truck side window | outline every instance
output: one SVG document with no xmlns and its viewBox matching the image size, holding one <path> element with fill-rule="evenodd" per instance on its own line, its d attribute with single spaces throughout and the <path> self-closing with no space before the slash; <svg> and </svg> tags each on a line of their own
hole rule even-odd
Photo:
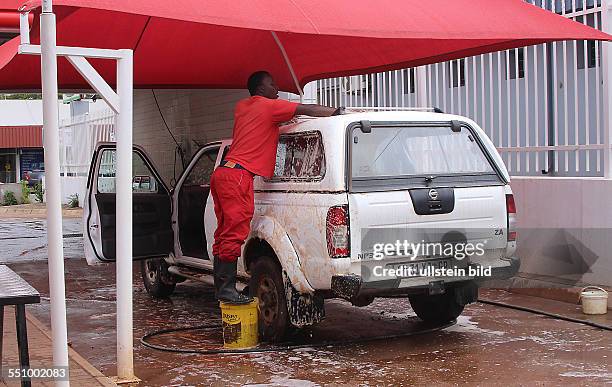
<svg viewBox="0 0 612 387">
<path fill-rule="evenodd" d="M 274 174 L 270 181 L 305 180 L 322 179 L 325 173 L 325 160 L 323 143 L 321 135 L 318 131 L 280 135 Z"/>
<path fill-rule="evenodd" d="M 132 168 L 132 191 L 135 193 L 158 193 L 158 183 L 154 175 L 139 153 L 133 151 Z M 102 151 L 98 175 L 98 193 L 116 193 L 116 149 L 106 149 Z"/>
</svg>

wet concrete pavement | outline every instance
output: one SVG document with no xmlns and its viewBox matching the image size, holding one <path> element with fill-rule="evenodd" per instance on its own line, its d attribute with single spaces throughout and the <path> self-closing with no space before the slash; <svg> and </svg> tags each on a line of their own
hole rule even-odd
<svg viewBox="0 0 612 387">
<path fill-rule="evenodd" d="M 4 219 L 0 218 L 0 264 L 5 263 L 39 260 L 46 261 L 47 257 L 47 251 L 46 220 L 42 219 Z M 81 219 L 63 219 L 64 249 L 64 254 L 65 258 L 83 258 L 83 247 L 81 223 Z"/>
<path fill-rule="evenodd" d="M 190 282 L 179 284 L 174 295 L 166 300 L 153 300 L 145 292 L 139 273 L 139 266 L 134 266 L 135 371 L 145 386 L 172 385 L 340 385 L 560 385 L 599 385 L 612 383 L 612 332 L 514 310 L 476 303 L 468 306 L 456 325 L 434 333 L 338 347 L 306 348 L 296 350 L 242 355 L 203 355 L 166 353 L 144 347 L 138 340 L 144 334 L 152 330 L 219 322 L 219 314 L 210 287 Z M 88 267 L 83 259 L 66 259 L 69 337 L 72 347 L 106 375 L 115 375 L 115 317 L 114 266 Z M 298 343 L 318 343 L 323 341 L 396 334 L 419 331 L 423 326 L 412 312 L 406 299 L 383 299 L 365 308 L 355 308 L 344 302 L 332 301 L 327 303 L 327 319 L 321 324 L 304 332 L 294 341 Z M 26 260 L 22 258 L 10 258 L 10 266 L 43 294 L 43 303 L 28 310 L 48 325 L 49 319 L 48 287 L 45 260 Z M 154 342 L 169 345 L 183 345 L 192 348 L 214 348 L 221 340 L 220 332 L 197 331 L 162 337 Z M 530 297 L 486 289 L 484 296 L 516 304 Z M 531 297 L 532 304 L 545 303 L 549 307 L 556 302 Z M 11 253 L 2 240 L 2 258 Z"/>
</svg>

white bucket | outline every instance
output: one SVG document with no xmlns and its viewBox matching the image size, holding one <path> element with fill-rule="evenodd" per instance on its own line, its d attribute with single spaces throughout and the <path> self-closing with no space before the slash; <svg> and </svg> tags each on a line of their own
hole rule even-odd
<svg viewBox="0 0 612 387">
<path fill-rule="evenodd" d="M 594 286 L 588 286 L 583 288 L 580 294 L 580 299 L 582 303 L 583 314 L 594 315 L 601 315 L 607 313 L 607 308 L 608 292 L 600 287 Z"/>
</svg>

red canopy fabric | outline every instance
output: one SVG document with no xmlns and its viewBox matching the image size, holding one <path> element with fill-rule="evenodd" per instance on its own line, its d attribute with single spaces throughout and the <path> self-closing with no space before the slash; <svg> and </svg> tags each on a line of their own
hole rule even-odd
<svg viewBox="0 0 612 387">
<path fill-rule="evenodd" d="M 15 11 L 19 10 L 17 9 L 25 2 L 22 0 L 2 0 L 0 3 L 0 10 Z"/>
<path fill-rule="evenodd" d="M 495 51 L 559 40 L 611 40 L 611 36 L 519 0 L 431 0 L 379 0 L 375 2 L 352 0 L 241 0 L 225 1 L 200 0 L 54 0 L 54 8 L 58 21 L 58 45 L 106 48 L 131 48 L 135 50 L 134 79 L 136 88 L 244 88 L 248 74 L 264 68 L 272 73 L 283 90 L 296 91 L 290 72 L 270 31 L 275 31 L 286 51 L 301 85 L 316 79 L 411 67 Z M 16 38 L 0 47 L 0 90 L 40 89 L 40 58 L 15 54 L 19 42 Z M 66 89 L 88 88 L 87 84 L 64 59 L 60 59 L 58 71 L 60 87 Z M 93 64 L 109 82 L 114 83 L 116 65 L 111 61 L 91 60 Z M 39 40 L 39 24 L 36 16 L 30 37 L 35 45 Z M 26 3 L 36 13 L 40 13 L 40 0 Z"/>
</svg>

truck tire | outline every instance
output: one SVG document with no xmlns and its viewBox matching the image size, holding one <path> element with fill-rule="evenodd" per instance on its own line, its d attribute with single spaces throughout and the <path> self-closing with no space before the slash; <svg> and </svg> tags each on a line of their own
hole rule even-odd
<svg viewBox="0 0 612 387">
<path fill-rule="evenodd" d="M 141 272 L 145 288 L 150 295 L 156 298 L 164 298 L 170 296 L 174 291 L 176 286 L 176 282 L 173 277 L 168 271 L 168 266 L 164 259 L 160 258 L 154 258 L 141 261 Z"/>
<path fill-rule="evenodd" d="M 420 319 L 428 323 L 443 324 L 455 320 L 464 311 L 464 306 L 458 302 L 455 293 L 455 289 L 446 289 L 445 294 L 435 295 L 420 294 L 418 295 L 409 295 L 409 300 L 413 310 Z"/>
<path fill-rule="evenodd" d="M 261 256 L 251 263 L 250 270 L 251 277 L 249 283 L 249 289 L 251 297 L 257 297 L 259 301 L 259 319 L 258 324 L 259 328 L 260 340 L 268 342 L 281 342 L 289 331 L 291 325 L 289 319 L 284 285 L 281 268 L 277 261 L 270 257 L 266 256 Z"/>
</svg>

